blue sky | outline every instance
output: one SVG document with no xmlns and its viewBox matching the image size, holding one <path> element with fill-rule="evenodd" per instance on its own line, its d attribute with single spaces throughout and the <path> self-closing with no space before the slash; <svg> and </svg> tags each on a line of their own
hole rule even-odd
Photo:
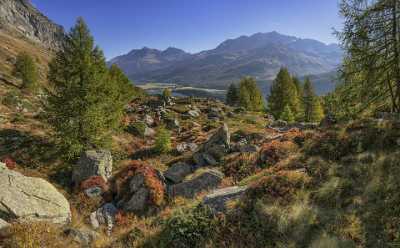
<svg viewBox="0 0 400 248">
<path fill-rule="evenodd" d="M 281 33 L 306 38 L 313 38 L 328 43 L 337 42 L 332 33 L 332 28 L 340 29 L 342 21 L 338 14 L 338 0 L 31 0 L 36 7 L 51 19 L 69 30 L 79 15 L 85 18 L 97 43 L 103 50 L 108 59 L 127 52 L 133 49 L 145 46 L 160 49 L 164 49 L 170 46 L 177 47 L 189 52 L 196 52 L 214 48 L 225 39 L 261 32 L 277 31 Z"/>
</svg>

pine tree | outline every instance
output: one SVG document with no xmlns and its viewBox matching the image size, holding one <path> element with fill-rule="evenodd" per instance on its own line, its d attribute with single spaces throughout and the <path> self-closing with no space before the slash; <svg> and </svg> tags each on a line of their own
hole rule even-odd
<svg viewBox="0 0 400 248">
<path fill-rule="evenodd" d="M 280 117 L 280 119 L 288 122 L 289 123 L 293 123 L 295 121 L 295 117 L 289 105 L 286 105 L 284 108 L 284 109 Z"/>
<path fill-rule="evenodd" d="M 14 65 L 13 75 L 21 79 L 22 81 L 22 88 L 32 90 L 30 91 L 34 91 L 37 89 L 38 85 L 38 72 L 36 64 L 33 58 L 28 54 L 24 52 L 21 52 L 17 57 L 16 62 Z"/>
<path fill-rule="evenodd" d="M 297 77 L 293 77 L 292 79 L 294 84 L 296 88 L 296 92 L 298 100 L 298 107 L 296 116 L 296 120 L 302 121 L 305 119 L 304 112 L 303 92 L 304 91 L 303 86 L 301 82 Z"/>
<path fill-rule="evenodd" d="M 65 153 L 68 158 L 75 157 L 85 149 L 100 148 L 106 148 L 110 146 L 112 132 L 119 127 L 121 114 L 123 109 L 123 102 L 127 100 L 127 96 L 120 95 L 122 91 L 121 84 L 126 84 L 121 82 L 119 73 L 114 67 L 109 74 L 102 51 L 97 47 L 94 46 L 94 40 L 89 31 L 83 19 L 79 18 L 76 24 L 66 36 L 63 49 L 60 51 L 49 65 L 50 69 L 48 78 L 54 89 L 49 99 L 48 113 L 51 118 L 50 122 L 54 127 L 61 146 L 65 149 Z"/>
<path fill-rule="evenodd" d="M 311 82 L 309 78 L 306 78 L 304 86 L 303 103 L 304 101 L 304 111 L 305 121 L 310 122 L 319 122 L 323 117 L 323 111 L 322 106 L 320 101 L 316 95 L 313 87 Z"/>
<path fill-rule="evenodd" d="M 240 81 L 239 88 L 239 103 L 240 105 L 248 110 L 253 111 L 261 111 L 264 107 L 264 103 L 262 94 L 255 81 L 254 78 L 250 77 L 245 77 Z"/>
<path fill-rule="evenodd" d="M 297 90 L 295 85 L 291 76 L 286 68 L 281 68 L 278 74 L 271 87 L 270 94 L 268 98 L 268 106 L 269 110 L 275 118 L 279 118 L 284 110 L 286 106 L 290 107 L 292 113 L 296 116 L 299 111 L 299 98 L 297 94 Z"/>
<path fill-rule="evenodd" d="M 226 103 L 231 106 L 236 106 L 239 102 L 239 91 L 236 85 L 235 84 L 231 84 L 228 89 L 226 97 Z"/>
</svg>

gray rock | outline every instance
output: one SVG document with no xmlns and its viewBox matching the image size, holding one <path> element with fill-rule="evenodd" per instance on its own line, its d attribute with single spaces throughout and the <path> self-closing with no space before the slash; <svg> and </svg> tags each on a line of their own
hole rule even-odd
<svg viewBox="0 0 400 248">
<path fill-rule="evenodd" d="M 111 177 L 112 173 L 112 159 L 111 152 L 106 150 L 89 150 L 82 154 L 77 164 L 73 167 L 72 180 L 77 186 L 83 181 L 93 176 L 101 176 L 106 181 Z"/>
<path fill-rule="evenodd" d="M 118 211 L 116 207 L 111 203 L 107 203 L 98 209 L 90 215 L 90 221 L 93 228 L 96 229 L 100 227 L 100 225 L 106 225 L 107 229 L 107 234 L 110 235 L 112 231 L 113 227 L 115 223 L 115 215 L 116 215 Z"/>
<path fill-rule="evenodd" d="M 124 211 L 131 212 L 142 212 L 146 207 L 150 196 L 150 192 L 149 189 L 142 187 L 132 195 L 128 202 L 123 202 L 122 207 Z M 119 205 L 121 205 L 120 202 Z"/>
<path fill-rule="evenodd" d="M 15 171 L 8 170 L 4 164 L 0 164 L 0 215 L 6 219 L 14 219 L 30 221 L 48 221 L 54 223 L 65 224 L 70 222 L 71 216 L 70 205 L 64 196 L 53 186 L 44 179 L 25 176 Z"/>
<path fill-rule="evenodd" d="M 209 170 L 204 172 L 198 176 L 188 181 L 183 182 L 175 185 L 169 186 L 168 193 L 171 198 L 175 197 L 180 196 L 187 198 L 193 198 L 197 194 L 201 192 L 217 188 L 220 184 L 222 180 L 224 175 L 220 172 L 215 170 Z"/>
<path fill-rule="evenodd" d="M 194 110 L 189 110 L 188 113 L 191 117 L 196 118 L 200 116 L 200 113 L 198 111 Z"/>
<path fill-rule="evenodd" d="M 79 244 L 83 247 L 90 247 L 93 242 L 98 238 L 99 234 L 93 230 L 85 229 L 67 228 L 64 232 L 67 236 L 71 237 L 75 242 Z"/>
<path fill-rule="evenodd" d="M 246 144 L 242 145 L 237 148 L 238 152 L 246 153 L 250 153 L 257 152 L 261 149 L 256 145 L 249 144 Z"/>
<path fill-rule="evenodd" d="M 150 137 L 155 135 L 156 133 L 156 131 L 155 130 L 151 128 L 146 126 L 144 133 L 145 138 L 146 137 Z"/>
<path fill-rule="evenodd" d="M 179 120 L 175 118 L 171 119 L 167 119 L 165 120 L 166 124 L 166 127 L 169 129 L 173 130 L 177 130 L 179 133 L 181 128 L 180 125 Z"/>
<path fill-rule="evenodd" d="M 165 178 L 168 179 L 174 183 L 178 183 L 182 182 L 185 177 L 193 172 L 193 170 L 192 166 L 182 162 L 178 162 L 170 167 L 164 174 Z"/>
<path fill-rule="evenodd" d="M 204 153 L 202 154 L 203 158 L 208 165 L 213 166 L 217 165 L 218 163 L 214 158 L 213 156 L 207 153 Z"/>
<path fill-rule="evenodd" d="M 151 126 L 154 124 L 154 119 L 149 115 L 145 115 L 144 118 L 144 123 L 146 123 L 146 125 Z"/>
<path fill-rule="evenodd" d="M 230 187 L 216 190 L 204 198 L 202 204 L 209 207 L 215 212 L 226 212 L 226 203 L 229 201 L 234 200 L 239 198 L 243 195 L 247 188 L 248 187 L 243 187 L 233 186 L 235 187 Z"/>
<path fill-rule="evenodd" d="M 192 152 L 196 151 L 198 147 L 197 144 L 193 143 L 187 143 L 183 142 L 185 143 L 178 144 L 176 148 L 177 151 L 182 154 L 183 153 L 187 151 L 191 151 Z"/>
</svg>

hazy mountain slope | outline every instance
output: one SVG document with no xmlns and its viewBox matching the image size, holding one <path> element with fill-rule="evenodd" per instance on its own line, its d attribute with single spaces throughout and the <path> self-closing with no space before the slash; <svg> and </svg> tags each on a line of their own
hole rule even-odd
<svg viewBox="0 0 400 248">
<path fill-rule="evenodd" d="M 236 81 L 241 77 L 248 75 L 254 76 L 260 81 L 267 81 L 273 79 L 281 66 L 285 66 L 294 74 L 301 76 L 312 74 L 318 74 L 330 72 L 340 64 L 342 52 L 337 45 L 327 45 L 318 41 L 309 39 L 301 39 L 291 36 L 282 35 L 276 32 L 258 33 L 251 36 L 242 36 L 236 39 L 226 40 L 214 49 L 191 55 L 179 50 L 182 55 L 171 60 L 163 60 L 159 50 L 144 48 L 140 50 L 134 50 L 128 54 L 113 59 L 109 62 L 119 65 L 129 76 L 133 80 L 138 83 L 154 81 L 162 83 L 174 83 L 204 87 L 225 88 L 227 84 Z"/>
</svg>

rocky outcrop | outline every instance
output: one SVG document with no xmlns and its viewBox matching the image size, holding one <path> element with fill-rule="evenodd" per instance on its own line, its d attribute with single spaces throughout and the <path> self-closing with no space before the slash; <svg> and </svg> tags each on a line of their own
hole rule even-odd
<svg viewBox="0 0 400 248">
<path fill-rule="evenodd" d="M 25 176 L 15 171 L 9 170 L 5 165 L 1 163 L 0 168 L 0 217 L 6 220 L 15 220 L 13 219 L 32 221 L 47 221 L 55 223 L 64 224 L 70 222 L 71 214 L 69 203 L 62 194 L 55 189 L 56 188 L 43 179 Z"/>
<path fill-rule="evenodd" d="M 234 200 L 239 198 L 243 195 L 247 188 L 248 187 L 243 187 L 233 186 L 235 187 L 230 187 L 217 190 L 206 196 L 203 200 L 202 204 L 209 207 L 215 212 L 226 212 L 226 203 L 229 201 Z"/>
<path fill-rule="evenodd" d="M 55 50 L 61 48 L 64 35 L 64 28 L 54 23 L 32 6 L 29 0 L 0 0 L 0 29 L 12 31 L 8 33 L 19 33 L 31 40 L 32 40 L 50 49 Z"/>
<path fill-rule="evenodd" d="M 73 169 L 72 179 L 75 184 L 78 185 L 83 181 L 91 177 L 96 176 L 100 176 L 106 181 L 111 177 L 112 171 L 112 159 L 111 152 L 106 150 L 90 150 L 83 153 L 80 158 L 78 162 Z"/>
<path fill-rule="evenodd" d="M 217 188 L 220 184 L 224 176 L 222 173 L 216 170 L 209 170 L 204 172 L 198 176 L 190 180 L 177 184 L 170 186 L 168 190 L 168 193 L 171 198 L 179 196 L 187 198 L 193 198 L 197 194 L 203 191 L 211 190 Z"/>
<path fill-rule="evenodd" d="M 230 134 L 228 126 L 225 124 L 215 132 L 205 143 L 201 145 L 198 151 L 193 155 L 193 159 L 197 166 L 200 167 L 208 165 L 215 166 L 230 150 Z"/>
<path fill-rule="evenodd" d="M 183 181 L 185 177 L 193 172 L 193 169 L 191 165 L 181 162 L 177 162 L 179 163 L 174 164 L 164 173 L 164 177 L 174 183 L 179 183 Z"/>
</svg>

